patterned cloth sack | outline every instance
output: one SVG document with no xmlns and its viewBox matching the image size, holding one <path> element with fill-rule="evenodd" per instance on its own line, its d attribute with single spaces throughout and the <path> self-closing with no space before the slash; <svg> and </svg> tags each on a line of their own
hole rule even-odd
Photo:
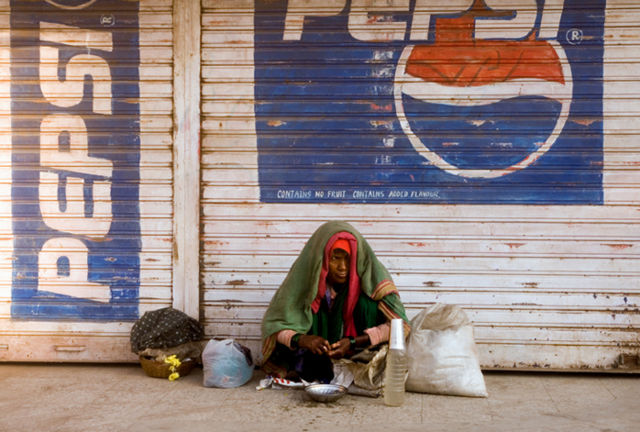
<svg viewBox="0 0 640 432">
<path fill-rule="evenodd" d="M 131 331 L 130 340 L 132 352 L 137 354 L 149 348 L 168 348 L 177 346 L 192 341 L 197 341 L 202 339 L 204 334 L 203 326 L 196 320 L 190 317 L 184 313 L 170 307 L 162 309 L 146 312 L 134 325 Z"/>
</svg>

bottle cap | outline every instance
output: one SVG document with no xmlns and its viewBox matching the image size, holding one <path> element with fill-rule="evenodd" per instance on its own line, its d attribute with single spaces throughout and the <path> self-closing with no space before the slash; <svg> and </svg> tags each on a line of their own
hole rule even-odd
<svg viewBox="0 0 640 432">
<path fill-rule="evenodd" d="M 403 321 L 402 319 L 392 319 L 391 321 L 390 336 L 389 349 L 401 350 L 405 350 L 405 339 Z"/>
</svg>

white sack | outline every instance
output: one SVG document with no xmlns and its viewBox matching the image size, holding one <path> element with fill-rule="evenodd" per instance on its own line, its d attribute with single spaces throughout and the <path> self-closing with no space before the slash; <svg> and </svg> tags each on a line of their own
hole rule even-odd
<svg viewBox="0 0 640 432">
<path fill-rule="evenodd" d="M 465 396 L 486 397 L 487 393 L 479 362 L 473 335 L 473 327 L 465 312 L 456 305 L 435 304 L 421 312 L 410 321 L 412 329 L 409 338 L 407 350 L 408 356 L 408 377 L 405 390 L 417 392 Z"/>
</svg>

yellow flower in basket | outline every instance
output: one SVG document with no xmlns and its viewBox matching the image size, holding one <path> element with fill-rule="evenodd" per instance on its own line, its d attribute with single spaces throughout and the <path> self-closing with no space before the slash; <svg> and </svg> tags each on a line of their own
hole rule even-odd
<svg viewBox="0 0 640 432">
<path fill-rule="evenodd" d="M 170 356 L 165 358 L 164 362 L 168 364 L 169 364 L 169 368 L 171 372 L 171 373 L 168 377 L 169 381 L 174 381 L 180 377 L 179 373 L 177 372 L 177 368 L 181 365 L 181 361 L 175 356 L 177 355 L 172 355 Z"/>
</svg>

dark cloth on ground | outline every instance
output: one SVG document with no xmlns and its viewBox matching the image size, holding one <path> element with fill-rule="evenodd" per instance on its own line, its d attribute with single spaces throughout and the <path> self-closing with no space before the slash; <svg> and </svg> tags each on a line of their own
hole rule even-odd
<svg viewBox="0 0 640 432">
<path fill-rule="evenodd" d="M 202 339 L 204 335 L 204 331 L 203 327 L 199 322 L 180 311 L 171 307 L 168 307 L 147 312 L 133 325 L 130 336 L 131 350 L 136 354 L 148 348 L 167 348 L 174 347 L 192 341 L 198 341 Z"/>
</svg>

